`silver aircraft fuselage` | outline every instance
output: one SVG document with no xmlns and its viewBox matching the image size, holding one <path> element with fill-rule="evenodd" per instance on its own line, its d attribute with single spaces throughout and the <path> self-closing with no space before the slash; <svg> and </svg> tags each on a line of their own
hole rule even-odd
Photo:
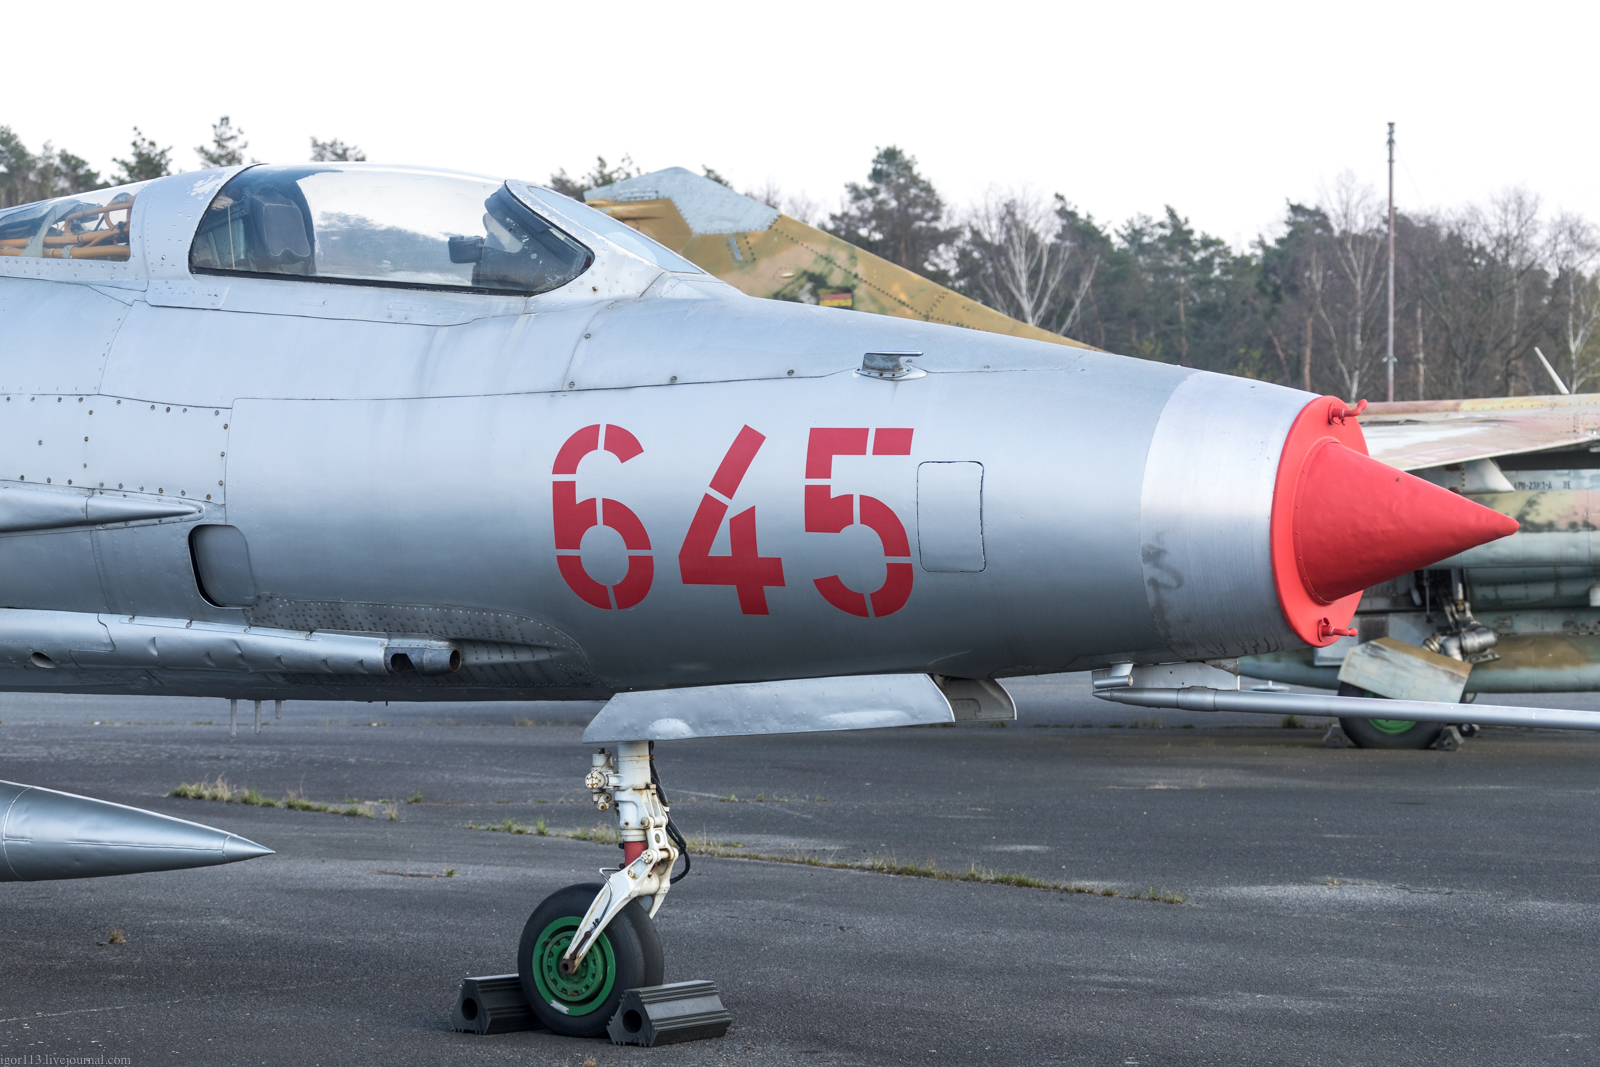
<svg viewBox="0 0 1600 1067">
<path fill-rule="evenodd" d="M 921 673 L 976 678 L 1266 652 L 1300 643 L 1278 605 L 1267 535 L 1280 448 L 1308 393 L 1134 359 L 936 325 L 749 298 L 706 275 L 664 270 L 589 227 L 591 209 L 515 182 L 507 187 L 594 251 L 593 265 L 563 287 L 531 297 L 191 271 L 195 226 L 234 169 L 162 178 L 137 193 L 127 261 L 0 257 L 0 605 L 0 688 L 267 698 L 424 699 L 598 698 L 629 690 L 855 674 Z M 887 371 L 863 371 L 864 353 L 891 352 Z"/>
</svg>

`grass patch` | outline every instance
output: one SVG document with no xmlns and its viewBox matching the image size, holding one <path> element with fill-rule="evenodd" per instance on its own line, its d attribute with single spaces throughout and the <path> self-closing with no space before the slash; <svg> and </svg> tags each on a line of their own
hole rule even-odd
<svg viewBox="0 0 1600 1067">
<path fill-rule="evenodd" d="M 847 861 L 810 854 L 798 849 L 787 855 L 754 851 L 735 841 L 713 841 L 704 833 L 686 838 L 689 854 L 798 865 L 945 881 L 968 882 L 1065 893 L 1179 904 L 1187 903 L 1187 898 L 1174 891 L 1152 887 L 1142 890 L 1128 890 L 1070 882 L 1051 881 L 1023 874 L 990 870 L 972 863 L 966 871 L 942 869 L 932 862 L 922 865 L 902 863 L 892 857 L 855 861 Z M 600 824 L 592 829 L 582 828 L 569 831 L 533 829 L 540 836 L 551 836 L 615 845 L 620 838 L 614 828 Z M 481 826 L 469 823 L 467 828 L 497 832 L 530 833 L 527 827 L 507 830 L 506 825 L 518 826 L 507 819 L 503 824 Z"/>
<path fill-rule="evenodd" d="M 454 869 L 448 869 L 444 874 L 415 872 L 401 872 L 385 870 L 377 870 L 370 872 L 376 875 L 430 879 L 454 877 Z"/>
<path fill-rule="evenodd" d="M 220 775 L 214 780 L 203 779 L 199 782 L 181 784 L 169 793 L 173 797 L 262 807 L 335 814 L 351 817 L 375 818 L 377 808 L 371 803 L 354 802 L 337 805 L 308 800 L 299 790 L 290 790 L 281 800 L 268 797 L 255 788 L 247 788 L 231 785 Z M 381 806 L 388 820 L 399 821 L 398 805 L 389 803 Z"/>
<path fill-rule="evenodd" d="M 1295 714 L 1286 714 L 1281 719 L 1279 724 L 1282 729 L 1299 729 L 1304 728 L 1305 724 Z"/>
<path fill-rule="evenodd" d="M 1066 893 L 1180 904 L 1187 902 L 1187 898 L 1173 890 L 1159 890 L 1153 887 L 1143 890 L 1129 890 L 1071 882 L 1053 881 L 1017 873 L 995 871 L 972 864 L 965 870 L 940 869 L 935 863 L 919 864 L 902 863 L 893 858 L 877 857 L 863 861 L 847 861 L 807 854 L 799 850 L 789 855 L 763 853 L 746 850 L 736 844 L 706 842 L 703 836 L 699 839 L 689 839 L 690 853 L 769 862 L 785 863 L 830 869 L 850 870 L 904 877 L 914 877 L 942 881 L 965 882 Z"/>
<path fill-rule="evenodd" d="M 575 831 L 571 833 L 552 832 L 544 819 L 538 819 L 531 827 L 508 818 L 500 822 L 484 824 L 468 823 L 466 829 L 506 833 L 511 835 L 558 836 L 565 836 L 569 837 L 591 832 L 587 831 Z M 612 831 L 613 844 L 616 839 L 616 833 Z M 581 837 L 586 840 L 595 838 Z"/>
<path fill-rule="evenodd" d="M 126 943 L 126 937 L 124 931 L 120 928 L 113 926 L 109 930 L 107 940 L 98 942 L 97 945 L 102 947 L 110 945 L 122 944 Z"/>
<path fill-rule="evenodd" d="M 620 841 L 620 835 L 617 828 L 600 823 L 592 828 L 582 828 L 568 832 L 552 832 L 552 836 L 559 836 L 609 845 L 617 845 Z"/>
</svg>

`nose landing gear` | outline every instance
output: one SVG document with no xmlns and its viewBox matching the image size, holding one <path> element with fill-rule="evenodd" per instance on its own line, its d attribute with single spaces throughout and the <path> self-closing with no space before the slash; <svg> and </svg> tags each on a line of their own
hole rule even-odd
<svg viewBox="0 0 1600 1067">
<path fill-rule="evenodd" d="M 602 749 L 585 780 L 601 812 L 616 807 L 625 866 L 617 870 L 602 870 L 608 881 L 568 886 L 542 901 L 526 923 L 518 951 L 518 974 L 531 1008 L 542 1024 L 556 1033 L 572 1036 L 598 1036 L 604 1032 L 626 989 L 662 984 L 664 977 L 664 957 L 653 921 L 671 885 L 689 871 L 671 877 L 684 840 L 670 824 L 669 811 L 654 774 L 649 742 L 619 742 L 614 759 Z"/>
</svg>

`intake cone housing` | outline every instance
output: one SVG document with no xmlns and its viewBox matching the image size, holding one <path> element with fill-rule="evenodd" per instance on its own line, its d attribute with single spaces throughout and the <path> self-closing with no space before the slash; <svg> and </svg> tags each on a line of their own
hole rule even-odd
<svg viewBox="0 0 1600 1067">
<path fill-rule="evenodd" d="M 1140 502 L 1140 560 L 1151 618 L 1165 646 L 1182 659 L 1214 659 L 1270 652 L 1303 644 L 1325 646 L 1347 631 L 1363 589 L 1517 531 L 1517 521 L 1370 458 L 1354 409 L 1339 399 L 1201 371 L 1186 378 L 1172 391 L 1150 438 Z"/>
</svg>

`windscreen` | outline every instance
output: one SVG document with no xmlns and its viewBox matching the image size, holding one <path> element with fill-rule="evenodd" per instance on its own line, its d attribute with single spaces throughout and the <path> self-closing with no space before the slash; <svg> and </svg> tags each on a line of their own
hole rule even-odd
<svg viewBox="0 0 1600 1067">
<path fill-rule="evenodd" d="M 197 272 L 290 276 L 323 281 L 534 294 L 558 288 L 585 271 L 594 258 L 588 249 L 513 198 L 501 183 L 463 175 L 389 167 L 312 164 L 299 166 L 256 166 L 243 171 L 226 184 L 209 205 L 191 250 L 190 267 Z"/>
<path fill-rule="evenodd" d="M 703 270 L 689 260 L 623 222 L 586 204 L 538 187 L 524 186 L 536 199 L 553 198 L 559 205 L 555 210 L 567 213 L 572 220 L 640 257 L 669 272 L 704 274 Z"/>
</svg>

